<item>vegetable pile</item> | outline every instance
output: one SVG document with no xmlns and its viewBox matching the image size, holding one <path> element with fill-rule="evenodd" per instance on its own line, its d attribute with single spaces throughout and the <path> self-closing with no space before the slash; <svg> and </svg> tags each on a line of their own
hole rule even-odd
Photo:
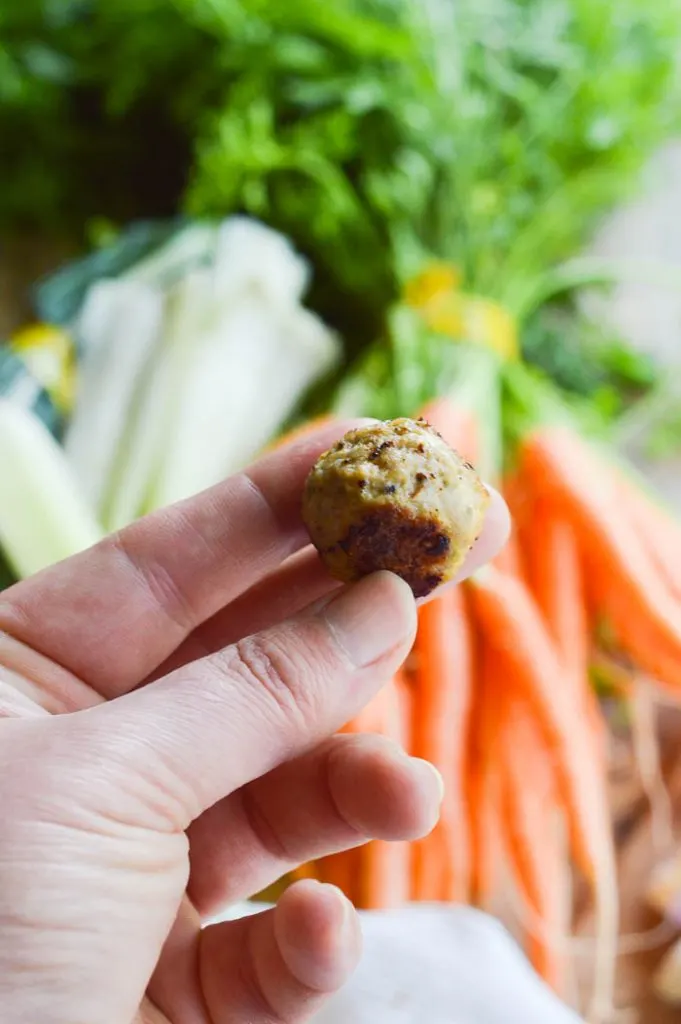
<svg viewBox="0 0 681 1024">
<path fill-rule="evenodd" d="M 492 567 L 421 608 L 417 643 L 401 673 L 347 730 L 384 732 L 437 765 L 447 784 L 442 820 L 430 836 L 412 846 L 376 843 L 301 869 L 341 885 L 360 906 L 381 908 L 407 899 L 468 901 L 491 907 L 511 877 L 519 927 L 536 968 L 566 995 L 574 884 L 589 886 L 595 909 L 595 982 L 589 1020 L 610 1020 L 618 936 L 618 899 L 607 785 L 610 733 L 600 694 L 613 695 L 639 733 L 655 688 L 678 700 L 681 678 L 681 528 L 613 454 L 623 414 L 664 397 L 665 381 L 658 368 L 580 312 L 578 289 L 642 275 L 680 286 L 672 272 L 626 260 L 608 264 L 574 256 L 606 211 L 633 188 L 645 158 L 678 125 L 681 8 L 658 0 L 420 0 L 90 0 L 0 0 L 0 130 L 7 153 L 0 203 L 0 228 L 7 237 L 30 226 L 69 236 L 89 254 L 36 285 L 32 298 L 37 321 L 0 347 L 0 587 L 68 555 L 158 506 L 185 496 L 242 467 L 269 443 L 323 415 L 368 415 L 384 419 L 422 414 L 507 497 L 516 524 L 511 542 Z"/>
<path fill-rule="evenodd" d="M 453 346 L 452 361 L 458 371 L 448 389 L 417 410 L 504 492 L 514 515 L 514 533 L 504 553 L 458 590 L 435 598 L 420 610 L 417 640 L 403 671 L 347 729 L 385 733 L 405 744 L 409 752 L 432 761 L 443 774 L 447 789 L 440 823 L 425 840 L 403 847 L 377 842 L 306 867 L 306 873 L 339 884 L 361 907 L 386 907 L 408 900 L 452 900 L 494 909 L 512 881 L 516 914 L 530 957 L 543 977 L 565 996 L 568 989 L 573 886 L 580 879 L 590 887 L 595 905 L 595 984 L 588 1020 L 611 1020 L 618 941 L 618 902 L 614 841 L 609 804 L 609 721 L 597 693 L 605 688 L 634 718 L 639 700 L 656 689 L 681 698 L 681 526 L 615 457 L 580 406 L 568 404 L 550 380 L 519 362 L 504 362 L 477 347 Z"/>
<path fill-rule="evenodd" d="M 654 0 L 583 0 L 333 0 L 322 7 L 310 0 L 83 0 L 0 0 L 0 133 L 4 147 L 0 232 L 46 227 L 92 241 L 139 217 L 164 217 L 180 211 L 205 219 L 246 212 L 285 234 L 315 268 L 310 306 L 342 334 L 351 355 L 384 330 L 406 281 L 428 257 L 450 260 L 460 268 L 466 290 L 495 299 L 517 316 L 545 273 L 573 254 L 604 211 L 629 192 L 647 155 L 679 124 L 677 57 L 681 15 L 677 4 Z M 630 364 L 615 339 L 605 336 L 587 349 L 570 321 L 540 316 L 521 344 L 566 385 L 617 405 L 622 383 L 640 386 L 651 370 Z"/>
<path fill-rule="evenodd" d="M 9 371 L 4 400 L 0 397 L 0 450 L 8 452 L 0 482 L 0 544 L 17 577 L 29 575 L 153 509 L 194 494 L 247 465 L 276 433 L 310 385 L 332 369 L 340 357 L 339 340 L 300 302 L 308 280 L 308 267 L 279 234 L 245 218 L 231 218 L 219 225 L 187 224 L 159 239 L 158 231 L 142 225 L 114 249 L 98 253 L 50 278 L 38 292 L 38 304 L 47 318 L 64 326 L 20 333 L 8 351 L 0 349 Z M 78 354 L 78 390 L 60 405 L 74 349 Z M 50 430 L 63 442 L 60 448 Z"/>
</svg>

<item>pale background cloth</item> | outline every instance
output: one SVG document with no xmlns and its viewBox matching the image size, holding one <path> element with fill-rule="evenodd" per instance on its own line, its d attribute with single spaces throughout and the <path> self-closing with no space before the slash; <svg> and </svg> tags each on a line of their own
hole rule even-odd
<svg viewBox="0 0 681 1024">
<path fill-rule="evenodd" d="M 315 1024 L 579 1024 L 579 1018 L 562 1005 L 534 973 L 511 937 L 496 920 L 472 908 L 433 904 L 413 904 L 397 910 L 361 913 L 364 942 L 364 953 L 359 968 L 347 986 L 315 1018 Z M 263 909 L 262 905 L 243 904 L 230 910 L 222 919 L 237 917 Z"/>
</svg>

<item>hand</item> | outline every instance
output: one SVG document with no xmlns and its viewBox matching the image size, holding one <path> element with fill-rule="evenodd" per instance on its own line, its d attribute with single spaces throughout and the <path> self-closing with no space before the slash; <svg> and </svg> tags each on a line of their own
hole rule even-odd
<svg viewBox="0 0 681 1024">
<path fill-rule="evenodd" d="M 372 836 L 395 841 L 424 835 L 436 823 L 441 789 L 435 770 L 376 737 L 333 736 L 398 668 L 414 639 L 415 609 L 409 588 L 393 575 L 379 574 L 345 590 L 330 581 L 307 542 L 298 514 L 302 482 L 315 456 L 349 426 L 342 424 L 266 457 L 251 470 L 185 502 L 146 518 L 92 549 L 0 594 L 0 1015 L 4 1024 L 296 1024 L 307 1019 L 348 976 L 359 957 L 360 937 L 354 909 L 335 888 L 303 881 L 286 892 L 276 908 L 244 920 L 201 927 L 201 919 L 258 891 L 303 861 L 360 844 Z M 503 541 L 504 511 L 498 504 L 474 560 L 484 560 Z"/>
</svg>

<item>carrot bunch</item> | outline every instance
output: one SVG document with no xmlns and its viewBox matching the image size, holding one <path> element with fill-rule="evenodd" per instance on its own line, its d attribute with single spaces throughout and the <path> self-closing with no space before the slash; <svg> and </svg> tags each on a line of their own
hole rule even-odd
<svg viewBox="0 0 681 1024">
<path fill-rule="evenodd" d="M 512 473 L 492 480 L 504 492 L 514 519 L 513 537 L 498 558 L 459 588 L 446 591 L 421 607 L 415 645 L 400 675 L 347 729 L 392 735 L 412 754 L 432 761 L 447 784 L 440 821 L 428 837 L 412 844 L 373 843 L 315 864 L 318 878 L 338 883 L 361 908 L 391 907 L 412 899 L 472 903 L 495 911 L 511 882 L 517 918 L 528 954 L 540 974 L 558 991 L 565 992 L 572 911 L 572 882 L 578 876 L 590 886 L 595 908 L 595 982 L 588 1020 L 606 1022 L 612 1017 L 618 930 L 618 899 L 614 843 L 608 798 L 609 728 L 593 685 L 594 665 L 612 664 L 627 689 L 635 687 L 638 673 L 671 693 L 681 695 L 681 526 L 612 460 L 592 444 L 568 420 L 557 426 L 539 415 L 514 437 Z M 482 417 L 468 402 L 437 398 L 422 413 L 469 461 L 479 461 L 483 442 Z M 600 649 L 604 622 L 610 638 L 607 652 Z"/>
</svg>

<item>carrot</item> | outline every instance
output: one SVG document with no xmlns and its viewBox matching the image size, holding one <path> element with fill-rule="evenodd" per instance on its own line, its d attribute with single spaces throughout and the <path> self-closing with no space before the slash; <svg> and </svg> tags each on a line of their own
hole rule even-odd
<svg viewBox="0 0 681 1024">
<path fill-rule="evenodd" d="M 475 462 L 478 456 L 479 448 L 479 427 L 473 412 L 448 397 L 442 397 L 433 400 L 425 407 L 421 414 L 425 420 L 439 432 L 447 443 L 456 450 L 467 460 Z"/>
<path fill-rule="evenodd" d="M 355 871 L 355 897 L 357 906 L 366 909 L 376 909 L 397 906 L 405 902 L 409 898 L 410 854 L 409 843 L 374 840 L 352 852 L 356 856 L 348 858 L 351 870 Z M 410 709 L 407 688 L 402 675 L 398 674 L 351 723 L 346 726 L 345 731 L 373 732 L 389 736 L 405 747 L 408 740 L 409 718 Z"/>
<path fill-rule="evenodd" d="M 538 608 L 526 586 L 522 582 L 488 566 L 469 582 L 477 619 L 498 650 L 499 671 L 508 687 L 527 701 L 554 759 L 559 794 L 566 813 L 573 851 L 586 876 L 593 883 L 597 906 L 599 940 L 597 946 L 597 982 L 594 1012 L 598 1020 L 611 1009 L 614 986 L 614 967 L 617 938 L 617 895 L 615 879 L 615 862 L 603 768 L 587 731 L 582 728 L 579 702 Z"/>
<path fill-rule="evenodd" d="M 511 692 L 505 703 L 501 744 L 503 805 L 506 846 L 517 889 L 528 911 L 527 952 L 536 970 L 553 989 L 560 993 L 565 989 L 566 958 L 555 948 L 558 937 L 567 933 L 569 906 L 568 868 L 557 808 L 554 773 L 551 759 L 527 703 Z M 561 876 L 567 880 L 561 887 Z"/>
<path fill-rule="evenodd" d="M 674 596 L 681 599 L 681 525 L 662 505 L 658 503 L 633 481 L 621 473 L 617 473 L 614 484 L 621 499 L 621 508 L 633 526 L 646 552 Z"/>
<path fill-rule="evenodd" d="M 498 698 L 500 682 L 490 646 L 481 643 L 476 651 L 478 668 L 473 703 L 469 748 L 469 769 L 466 780 L 468 815 L 471 839 L 471 902 L 484 909 L 490 909 L 496 892 L 500 854 L 499 839 L 501 828 L 501 780 L 497 749 L 500 723 Z"/>
<path fill-rule="evenodd" d="M 360 888 L 361 856 L 362 848 L 360 847 L 323 857 L 316 862 L 316 876 L 319 881 L 337 886 L 356 906 L 360 906 L 361 892 Z"/>
<path fill-rule="evenodd" d="M 470 841 L 463 786 L 467 768 L 467 751 L 472 689 L 472 660 L 471 641 L 463 591 L 453 588 L 419 609 L 419 626 L 415 646 L 417 661 L 414 695 L 412 753 L 433 763 L 445 781 L 446 789 L 440 820 L 431 834 L 413 845 L 412 898 L 417 900 L 444 899 L 462 902 L 468 896 L 470 876 Z"/>
<path fill-rule="evenodd" d="M 574 432 L 563 430 L 548 430 L 526 439 L 522 452 L 524 469 L 539 493 L 543 490 L 559 504 L 576 532 L 589 570 L 589 585 L 599 606 L 607 616 L 622 646 L 646 672 L 676 691 L 681 687 L 681 603 L 675 600 L 642 545 L 635 529 L 622 514 L 612 476 Z"/>
<path fill-rule="evenodd" d="M 511 543 L 514 549 L 513 554 L 513 559 L 516 563 L 513 570 L 516 575 L 522 575 L 525 571 L 525 551 L 528 539 L 532 538 L 532 527 L 534 507 L 534 497 L 531 493 L 527 482 L 517 470 L 505 475 L 502 481 L 501 490 L 511 514 L 512 526 Z M 509 566 L 503 563 L 507 561 L 504 549 L 501 553 L 502 557 L 501 567 L 508 571 Z"/>
<path fill-rule="evenodd" d="M 388 842 L 380 840 L 373 840 L 359 849 L 359 871 L 358 878 L 359 892 L 357 906 L 362 909 L 387 909 L 401 906 L 410 899 L 409 884 L 411 856 L 408 842 Z"/>
<path fill-rule="evenodd" d="M 467 765 L 470 743 L 469 730 L 472 690 L 471 639 L 466 616 L 465 600 L 461 592 L 451 592 L 421 609 L 415 654 L 417 703 L 415 708 L 413 753 L 433 761 L 445 780 L 446 790 L 440 821 L 432 834 L 414 845 L 412 895 L 414 899 L 442 899 L 456 901 L 465 899 L 471 885 L 471 831 L 467 808 Z M 422 414 L 463 457 L 475 462 L 480 454 L 480 427 L 474 412 L 450 397 L 442 397 L 429 402 Z"/>
<path fill-rule="evenodd" d="M 589 675 L 590 653 L 590 632 L 582 565 L 577 539 L 569 522 L 545 497 L 539 496 L 535 501 L 531 534 L 527 532 L 526 557 L 528 582 L 579 697 L 584 719 L 598 746 L 601 758 L 607 756 L 607 731 Z"/>
<path fill-rule="evenodd" d="M 589 636 L 579 549 L 571 526 L 549 502 L 540 498 L 535 502 L 532 529 L 533 536 L 527 552 L 529 584 L 565 665 L 573 678 L 581 683 L 587 675 L 589 656 Z"/>
<path fill-rule="evenodd" d="M 598 776 L 580 721 L 579 707 L 557 651 L 530 592 L 522 582 L 488 566 L 468 583 L 478 620 L 498 650 L 499 658 L 510 677 L 507 682 L 530 703 L 551 749 L 555 751 L 563 798 L 574 825 L 575 853 L 586 875 L 592 879 L 603 852 L 595 838 L 601 833 L 606 804 L 594 781 Z"/>
<path fill-rule="evenodd" d="M 300 866 L 290 873 L 290 879 L 292 882 L 306 879 L 317 879 L 317 870 L 314 862 L 310 862 Z"/>
</svg>

